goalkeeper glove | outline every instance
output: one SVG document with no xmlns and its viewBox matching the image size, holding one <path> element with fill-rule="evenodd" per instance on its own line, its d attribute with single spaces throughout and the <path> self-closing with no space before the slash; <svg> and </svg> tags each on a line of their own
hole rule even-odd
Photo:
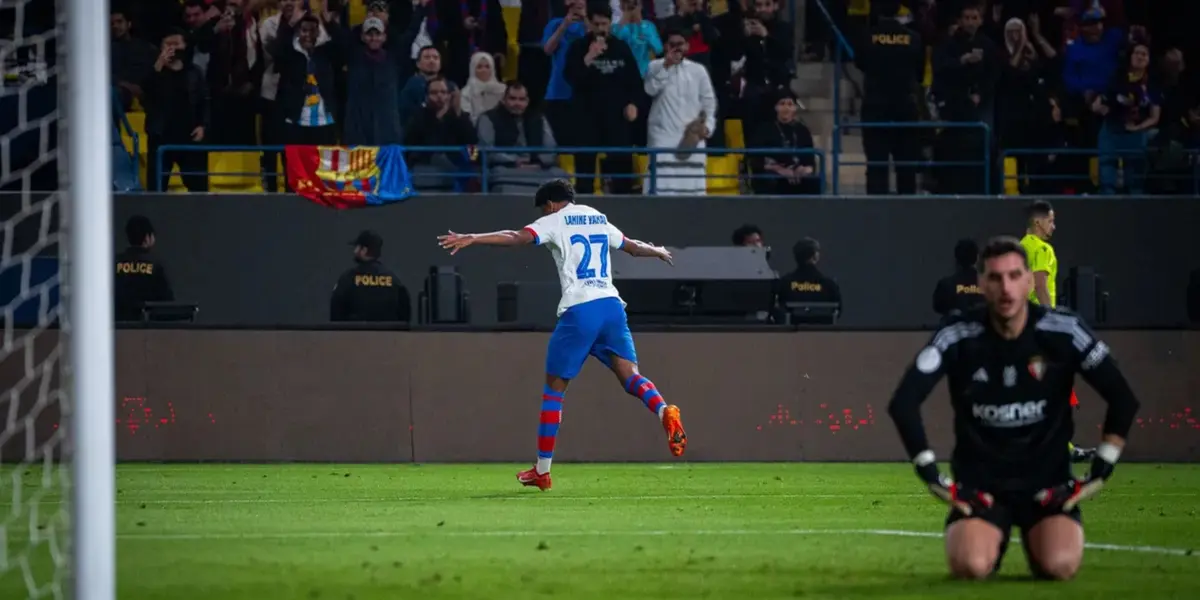
<svg viewBox="0 0 1200 600">
<path fill-rule="evenodd" d="M 1111 477 L 1121 450 L 1111 443 L 1102 443 L 1095 451 L 1087 477 L 1073 479 L 1065 483 L 1041 490 L 1036 494 L 1034 499 L 1043 506 L 1060 506 L 1064 512 L 1070 512 L 1081 502 L 1091 498 L 1099 493 L 1107 480 Z"/>
<path fill-rule="evenodd" d="M 913 462 L 917 475 L 924 481 L 932 495 L 951 506 L 966 516 L 971 516 L 977 511 L 991 508 L 994 503 L 994 499 L 991 494 L 977 490 L 972 489 L 955 482 L 939 471 L 934 453 L 930 450 L 925 450 L 917 455 Z"/>
</svg>

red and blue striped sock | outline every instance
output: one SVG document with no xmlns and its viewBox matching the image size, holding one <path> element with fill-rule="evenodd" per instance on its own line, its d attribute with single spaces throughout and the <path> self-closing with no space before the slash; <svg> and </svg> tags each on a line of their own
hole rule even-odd
<svg viewBox="0 0 1200 600">
<path fill-rule="evenodd" d="M 661 418 L 662 412 L 665 408 L 666 404 L 663 398 L 652 381 L 645 377 L 639 374 L 634 374 L 624 382 L 626 392 L 640 399 L 649 410 L 657 415 Z"/>
<path fill-rule="evenodd" d="M 557 392 L 547 385 L 544 386 L 537 439 L 538 455 L 536 470 L 539 474 L 549 472 L 558 430 L 562 421 L 563 399 L 563 392 Z"/>
</svg>

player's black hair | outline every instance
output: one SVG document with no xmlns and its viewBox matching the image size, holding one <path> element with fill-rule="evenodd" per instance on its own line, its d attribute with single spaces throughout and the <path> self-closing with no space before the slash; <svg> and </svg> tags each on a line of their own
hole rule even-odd
<svg viewBox="0 0 1200 600">
<path fill-rule="evenodd" d="M 613 18 L 611 5 L 607 2 L 589 2 L 587 9 L 587 18 L 590 20 L 598 15 L 609 19 L 610 21 Z"/>
<path fill-rule="evenodd" d="M 732 245 L 739 246 L 743 245 L 746 239 L 752 235 L 756 234 L 762 237 L 763 233 L 762 231 L 757 225 L 751 224 L 744 224 L 732 233 Z"/>
<path fill-rule="evenodd" d="M 574 202 L 575 196 L 575 191 L 573 186 L 569 180 L 561 178 L 546 182 L 541 185 L 536 192 L 534 200 L 535 207 L 541 207 L 549 203 Z"/>
<path fill-rule="evenodd" d="M 987 260 L 1012 253 L 1020 256 L 1024 265 L 1028 268 L 1028 256 L 1026 250 L 1016 238 L 1009 236 L 998 236 L 990 239 L 984 247 L 980 250 L 977 268 L 981 274 L 984 270 L 984 266 Z"/>
<path fill-rule="evenodd" d="M 972 239 L 966 238 L 958 241 L 955 246 L 954 253 L 956 263 L 960 268 L 967 269 L 971 269 L 976 265 L 979 255 L 979 245 Z"/>
<path fill-rule="evenodd" d="M 128 218 L 125 228 L 126 237 L 130 246 L 141 246 L 149 236 L 155 234 L 153 226 L 147 217 L 140 215 L 136 215 Z"/>
<path fill-rule="evenodd" d="M 793 248 L 793 255 L 798 266 L 806 264 L 810 262 L 816 256 L 820 249 L 819 242 L 811 237 L 806 237 L 797 242 Z"/>
<path fill-rule="evenodd" d="M 1045 200 L 1036 200 L 1028 205 L 1025 210 L 1027 218 L 1027 222 L 1031 223 L 1034 219 L 1047 217 L 1053 210 L 1051 203 Z"/>
</svg>

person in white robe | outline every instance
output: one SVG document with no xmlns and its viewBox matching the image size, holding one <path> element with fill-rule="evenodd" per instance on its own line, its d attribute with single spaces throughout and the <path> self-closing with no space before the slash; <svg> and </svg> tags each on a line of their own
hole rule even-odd
<svg viewBox="0 0 1200 600">
<path fill-rule="evenodd" d="M 684 32 L 672 31 L 667 33 L 665 57 L 649 63 L 644 81 L 645 92 L 653 99 L 648 119 L 648 145 L 652 148 L 678 148 L 680 152 L 661 152 L 651 156 L 655 169 L 655 195 L 705 195 L 707 154 L 686 151 L 693 148 L 703 148 L 716 126 L 717 102 L 709 74 L 703 65 L 685 58 L 689 46 Z"/>
</svg>

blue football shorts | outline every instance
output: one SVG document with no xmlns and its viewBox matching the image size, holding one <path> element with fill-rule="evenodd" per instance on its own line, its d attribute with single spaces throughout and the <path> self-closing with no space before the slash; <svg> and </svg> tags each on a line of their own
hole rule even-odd
<svg viewBox="0 0 1200 600">
<path fill-rule="evenodd" d="M 637 364 L 637 355 L 624 308 L 620 300 L 614 297 L 595 300 L 570 307 L 560 317 L 549 342 L 546 363 L 546 372 L 551 375 L 570 380 L 578 376 L 589 354 L 597 358 L 610 369 L 613 355 Z"/>
</svg>

